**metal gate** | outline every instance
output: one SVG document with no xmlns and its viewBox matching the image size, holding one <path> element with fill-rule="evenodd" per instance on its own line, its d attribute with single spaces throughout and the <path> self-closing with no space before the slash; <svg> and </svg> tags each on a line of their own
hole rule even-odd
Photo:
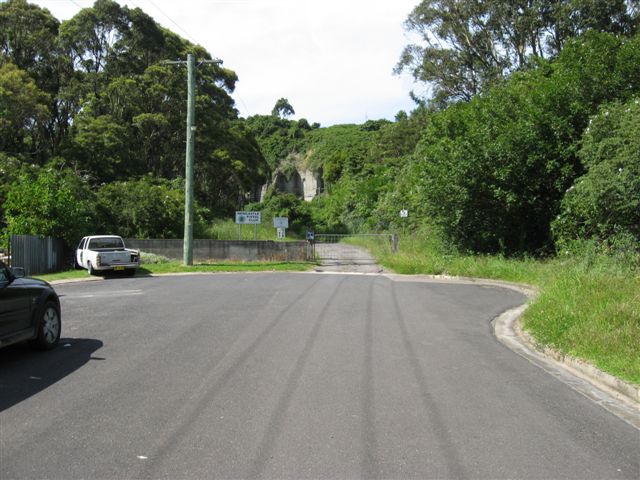
<svg viewBox="0 0 640 480">
<path fill-rule="evenodd" d="M 375 242 L 381 242 L 387 245 L 393 252 L 397 251 L 398 240 L 396 234 L 316 234 L 313 243 L 314 257 L 324 263 L 357 264 L 362 264 L 372 261 L 371 257 L 366 250 L 359 246 L 353 244 L 349 241 L 353 239 L 363 238 Z"/>
</svg>

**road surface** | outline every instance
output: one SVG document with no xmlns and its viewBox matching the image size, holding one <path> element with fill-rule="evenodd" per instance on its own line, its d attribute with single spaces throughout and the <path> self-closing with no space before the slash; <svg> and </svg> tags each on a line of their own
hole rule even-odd
<svg viewBox="0 0 640 480">
<path fill-rule="evenodd" d="M 639 478 L 640 432 L 500 344 L 491 334 L 490 321 L 501 312 L 525 301 L 519 293 L 497 287 L 393 281 L 381 275 L 273 274 L 264 273 L 114 279 L 57 286 L 63 306 L 63 340 L 59 350 L 37 354 L 20 345 L 0 351 L 0 478 L 141 478 L 571 478 L 580 479 Z"/>
</svg>

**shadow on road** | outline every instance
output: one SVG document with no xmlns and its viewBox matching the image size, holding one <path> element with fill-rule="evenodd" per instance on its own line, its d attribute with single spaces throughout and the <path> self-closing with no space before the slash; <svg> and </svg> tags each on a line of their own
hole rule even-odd
<svg viewBox="0 0 640 480">
<path fill-rule="evenodd" d="M 103 342 L 95 339 L 67 338 L 62 338 L 58 347 L 54 350 L 43 352 L 34 351 L 25 344 L 18 344 L 0 350 L 0 412 L 5 410 L 40 392 L 80 368 L 91 360 L 105 360 L 91 355 L 103 346 Z"/>
</svg>

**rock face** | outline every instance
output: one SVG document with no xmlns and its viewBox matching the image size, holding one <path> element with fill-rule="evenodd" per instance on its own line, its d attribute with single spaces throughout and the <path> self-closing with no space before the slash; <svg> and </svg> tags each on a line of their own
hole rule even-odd
<svg viewBox="0 0 640 480">
<path fill-rule="evenodd" d="M 282 172 L 277 172 L 272 179 L 272 183 L 277 191 L 283 193 L 290 193 L 306 201 L 310 201 L 323 191 L 322 168 L 317 173 L 305 168 L 305 170 L 296 170 L 288 177 Z M 262 201 L 269 185 L 268 184 L 262 187 L 260 202 Z"/>
</svg>

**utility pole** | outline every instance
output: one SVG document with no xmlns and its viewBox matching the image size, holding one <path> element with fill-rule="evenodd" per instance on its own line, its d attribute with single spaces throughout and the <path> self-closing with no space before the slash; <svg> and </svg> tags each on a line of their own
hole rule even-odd
<svg viewBox="0 0 640 480">
<path fill-rule="evenodd" d="M 187 58 L 188 85 L 186 146 L 185 187 L 185 206 L 184 229 L 183 254 L 183 261 L 184 265 L 193 265 L 193 260 L 192 248 L 193 242 L 193 202 L 194 198 L 193 189 L 193 173 L 195 133 L 196 129 L 195 122 L 195 57 L 190 53 Z"/>
<path fill-rule="evenodd" d="M 195 140 L 196 126 L 195 124 L 196 70 L 195 56 L 189 53 L 186 61 L 164 61 L 165 64 L 174 64 L 181 65 L 186 63 L 188 76 L 187 81 L 188 85 L 186 131 L 185 178 L 185 200 L 184 223 L 183 250 L 183 263 L 188 266 L 193 264 L 193 224 L 194 210 L 193 169 L 195 153 Z M 220 64 L 220 60 L 204 60 L 200 63 L 211 63 Z"/>
</svg>

